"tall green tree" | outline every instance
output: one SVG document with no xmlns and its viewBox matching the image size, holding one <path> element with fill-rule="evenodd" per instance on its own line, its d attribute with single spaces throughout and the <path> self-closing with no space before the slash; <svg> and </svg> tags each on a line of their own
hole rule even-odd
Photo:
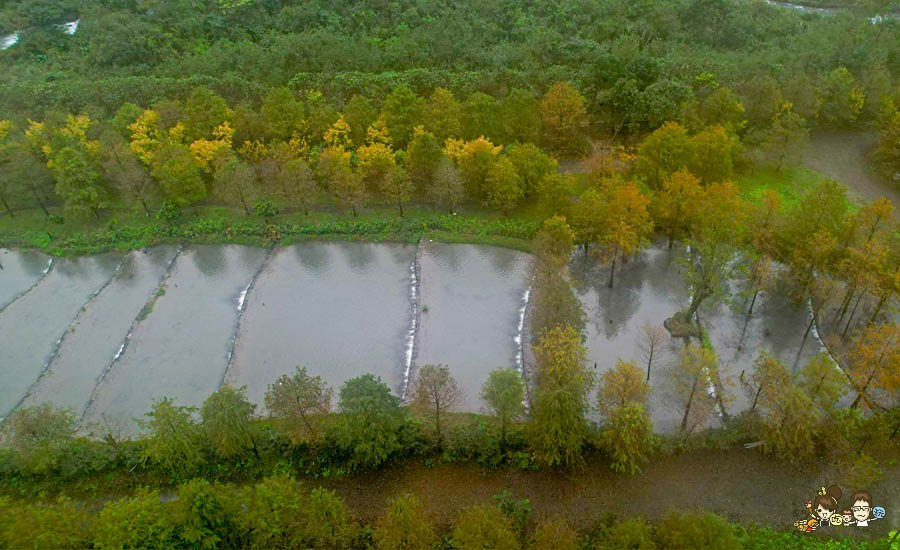
<svg viewBox="0 0 900 550">
<path fill-rule="evenodd" d="M 254 424 L 254 413 L 257 406 L 250 402 L 245 395 L 247 387 L 235 388 L 226 384 L 206 399 L 200 410 L 204 435 L 216 454 L 222 458 L 240 457 L 250 451 L 256 452 L 256 428 Z"/>
<path fill-rule="evenodd" d="M 208 88 L 201 86 L 194 87 L 184 104 L 184 117 L 182 121 L 184 125 L 186 138 L 191 142 L 201 139 L 211 137 L 214 129 L 230 119 L 231 113 L 225 100 Z"/>
<path fill-rule="evenodd" d="M 452 214 L 456 205 L 457 205 L 463 200 L 463 183 L 461 171 L 455 165 L 451 159 L 443 156 L 437 165 L 433 181 L 431 185 L 428 189 L 427 195 L 433 203 L 435 207 L 445 209 Z"/>
<path fill-rule="evenodd" d="M 630 403 L 613 409 L 605 421 L 601 434 L 601 440 L 604 448 L 612 459 L 610 466 L 614 471 L 633 475 L 649 462 L 649 455 L 652 450 L 654 439 L 653 429 L 648 415 L 641 403 Z"/>
<path fill-rule="evenodd" d="M 55 191 L 64 200 L 66 209 L 78 213 L 92 212 L 99 219 L 99 210 L 109 205 L 109 194 L 104 184 L 98 164 L 89 151 L 77 146 L 67 146 L 50 154 L 48 165 L 56 182 Z"/>
<path fill-rule="evenodd" d="M 317 440 L 323 436 L 326 420 L 331 408 L 331 400 L 334 392 L 320 376 L 310 376 L 305 367 L 296 367 L 293 376 L 282 375 L 268 388 L 264 398 L 266 408 L 272 416 L 280 420 L 284 429 L 294 440 Z"/>
<path fill-rule="evenodd" d="M 507 152 L 507 156 L 522 179 L 523 195 L 527 198 L 535 195 L 543 186 L 545 180 L 557 172 L 559 167 L 556 160 L 541 151 L 538 147 L 531 143 L 517 144 L 510 147 Z"/>
<path fill-rule="evenodd" d="M 521 374 L 513 369 L 505 369 L 499 368 L 492 371 L 482 387 L 481 396 L 490 411 L 500 421 L 500 442 L 501 450 L 505 449 L 507 433 L 510 423 L 518 419 L 524 411 L 525 385 Z"/>
<path fill-rule="evenodd" d="M 253 201 L 255 193 L 255 172 L 251 166 L 245 162 L 232 155 L 219 163 L 214 173 L 214 185 L 218 194 L 229 200 L 238 199 L 246 215 L 250 214 L 249 204 Z"/>
<path fill-rule="evenodd" d="M 146 445 L 142 454 L 142 460 L 146 463 L 150 462 L 158 464 L 177 476 L 188 475 L 194 472 L 202 460 L 201 447 L 202 430 L 194 419 L 195 407 L 175 406 L 171 399 L 165 398 L 154 402 L 150 412 L 145 415 L 146 419 L 138 419 L 138 424 L 145 432 Z"/>
<path fill-rule="evenodd" d="M 484 187 L 487 201 L 490 206 L 501 211 L 506 215 L 521 202 L 524 196 L 521 177 L 514 165 L 507 157 L 501 156 L 496 159 L 487 172 L 484 183 Z"/>
<path fill-rule="evenodd" d="M 401 407 L 399 398 L 391 394 L 390 389 L 379 379 L 369 373 L 349 380 L 340 388 L 339 409 L 342 415 L 335 434 L 338 442 L 349 455 L 349 465 L 353 468 L 370 468 L 379 466 L 401 449 L 400 438 L 400 431 L 406 421 L 406 413 Z"/>
<path fill-rule="evenodd" d="M 648 185 L 654 189 L 659 188 L 670 175 L 687 167 L 692 161 L 694 152 L 691 140 L 685 128 L 676 122 L 668 122 L 648 136 L 639 146 L 635 169 L 636 174 L 645 178 Z"/>
<path fill-rule="evenodd" d="M 572 466 L 581 461 L 581 455 L 587 433 L 587 424 L 584 416 L 588 405 L 587 395 L 593 383 L 593 376 L 586 366 L 586 353 L 580 334 L 570 326 L 547 329 L 540 337 L 534 348 L 537 359 L 537 382 L 533 407 L 533 420 L 531 424 L 532 446 L 538 460 L 550 466 Z"/>
<path fill-rule="evenodd" d="M 205 198 L 208 194 L 208 190 L 201 176 L 200 168 L 188 148 L 180 143 L 171 141 L 162 144 L 154 156 L 151 167 L 151 175 L 158 184 L 167 198 L 181 205 L 191 205 Z"/>
<path fill-rule="evenodd" d="M 437 538 L 436 534 L 424 511 L 422 506 L 414 496 L 400 496 L 390 500 L 386 511 L 376 523 L 373 536 L 376 550 L 429 550 Z"/>
<path fill-rule="evenodd" d="M 382 114 L 395 146 L 401 149 L 405 148 L 413 137 L 413 129 L 423 123 L 425 108 L 424 100 L 407 87 L 401 85 L 393 90 L 384 101 Z"/>
<path fill-rule="evenodd" d="M 437 87 L 425 104 L 425 127 L 440 143 L 450 137 L 462 137 L 461 119 L 462 115 L 462 108 L 451 91 L 445 88 Z"/>
</svg>

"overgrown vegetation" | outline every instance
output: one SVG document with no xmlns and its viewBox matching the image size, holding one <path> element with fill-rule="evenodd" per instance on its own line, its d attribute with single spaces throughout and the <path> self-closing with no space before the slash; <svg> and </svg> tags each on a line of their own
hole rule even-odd
<svg viewBox="0 0 900 550">
<path fill-rule="evenodd" d="M 614 516 L 603 516 L 581 533 L 562 517 L 536 522 L 529 507 L 507 505 L 516 501 L 506 490 L 495 505 L 483 504 L 463 509 L 452 526 L 436 526 L 413 496 L 401 496 L 390 500 L 375 524 L 366 525 L 351 517 L 343 501 L 330 490 L 312 489 L 288 476 L 269 477 L 253 485 L 212 484 L 204 480 L 191 480 L 179 485 L 172 497 L 163 499 L 158 491 L 140 490 L 133 496 L 110 501 L 93 511 L 64 498 L 29 505 L 0 500 L 0 542 L 4 547 L 31 548 L 53 547 L 58 548 L 293 548 L 407 550 L 448 549 L 493 549 L 514 550 L 654 548 L 704 548 L 728 550 L 774 548 L 861 550 L 887 548 L 888 539 L 867 542 L 844 539 L 827 540 L 730 523 L 715 514 L 671 512 L 655 524 L 635 517 L 619 523 Z"/>
</svg>

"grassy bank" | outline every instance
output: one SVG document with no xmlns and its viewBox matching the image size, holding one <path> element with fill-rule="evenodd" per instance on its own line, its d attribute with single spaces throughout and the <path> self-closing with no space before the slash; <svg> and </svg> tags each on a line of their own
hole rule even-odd
<svg viewBox="0 0 900 550">
<path fill-rule="evenodd" d="M 436 213 L 423 207 L 409 207 L 401 218 L 393 208 L 373 208 L 357 215 L 317 210 L 308 214 L 293 212 L 276 215 L 267 222 L 255 216 L 248 216 L 236 209 L 217 206 L 200 206 L 184 212 L 178 221 L 170 223 L 127 210 L 112 210 L 104 213 L 101 218 L 61 217 L 62 212 L 50 211 L 56 217 L 47 217 L 38 209 L 19 211 L 13 218 L 7 215 L 0 217 L 0 247 L 35 249 L 54 255 L 78 255 L 112 251 L 126 251 L 167 243 L 213 244 L 224 243 L 264 246 L 310 240 L 350 240 L 414 242 L 423 237 L 446 242 L 461 242 L 496 245 L 526 251 L 530 249 L 530 241 L 540 224 L 540 217 L 525 209 L 507 218 L 491 211 L 473 209 L 465 210 L 453 215 Z"/>
</svg>

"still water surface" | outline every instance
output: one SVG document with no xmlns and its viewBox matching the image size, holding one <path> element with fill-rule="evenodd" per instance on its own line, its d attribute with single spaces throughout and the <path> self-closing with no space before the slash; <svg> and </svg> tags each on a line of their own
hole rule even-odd
<svg viewBox="0 0 900 550">
<path fill-rule="evenodd" d="M 400 397 L 415 379 L 415 365 L 447 364 L 462 389 L 464 410 L 481 411 L 480 388 L 492 368 L 519 366 L 520 342 L 528 342 L 522 323 L 530 285 L 531 256 L 497 247 L 423 242 L 417 245 L 310 242 L 269 250 L 239 246 L 162 247 L 129 253 L 54 260 L 36 253 L 0 250 L 0 415 L 4 416 L 21 403 L 28 406 L 47 401 L 71 408 L 86 426 L 106 420 L 130 434 L 138 430 L 132 419 L 144 416 L 155 399 L 171 396 L 177 404 L 197 406 L 224 381 L 248 388 L 248 397 L 261 406 L 267 385 L 302 364 L 337 390 L 346 379 L 368 372 L 380 377 Z M 643 360 L 637 342 L 643 323 L 658 324 L 688 304 L 689 296 L 680 271 L 681 248 L 668 249 L 658 244 L 633 257 L 619 272 L 613 289 L 606 288 L 608 270 L 592 258 L 575 257 L 571 265 L 572 279 L 587 316 L 586 343 L 590 365 L 600 373 L 614 366 L 616 358 Z M 726 410 L 733 415 L 747 405 L 736 382 L 741 372 L 750 370 L 759 350 L 767 350 L 791 365 L 805 329 L 809 313 L 777 293 L 761 295 L 746 329 L 743 304 L 711 304 L 700 311 L 735 397 Z M 667 394 L 665 371 L 683 343 L 672 339 L 651 375 L 650 413 L 657 429 L 672 430 L 680 419 Z M 804 348 L 803 361 L 819 349 L 812 336 Z"/>
</svg>

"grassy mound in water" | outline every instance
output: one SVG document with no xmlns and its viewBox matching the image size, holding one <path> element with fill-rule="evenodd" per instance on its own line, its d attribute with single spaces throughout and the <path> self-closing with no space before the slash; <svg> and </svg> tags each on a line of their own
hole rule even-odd
<svg viewBox="0 0 900 550">
<path fill-rule="evenodd" d="M 693 337 L 702 338 L 702 333 L 701 328 L 686 317 L 687 312 L 681 311 L 675 314 L 671 317 L 666 319 L 663 324 L 673 338 Z"/>
</svg>

